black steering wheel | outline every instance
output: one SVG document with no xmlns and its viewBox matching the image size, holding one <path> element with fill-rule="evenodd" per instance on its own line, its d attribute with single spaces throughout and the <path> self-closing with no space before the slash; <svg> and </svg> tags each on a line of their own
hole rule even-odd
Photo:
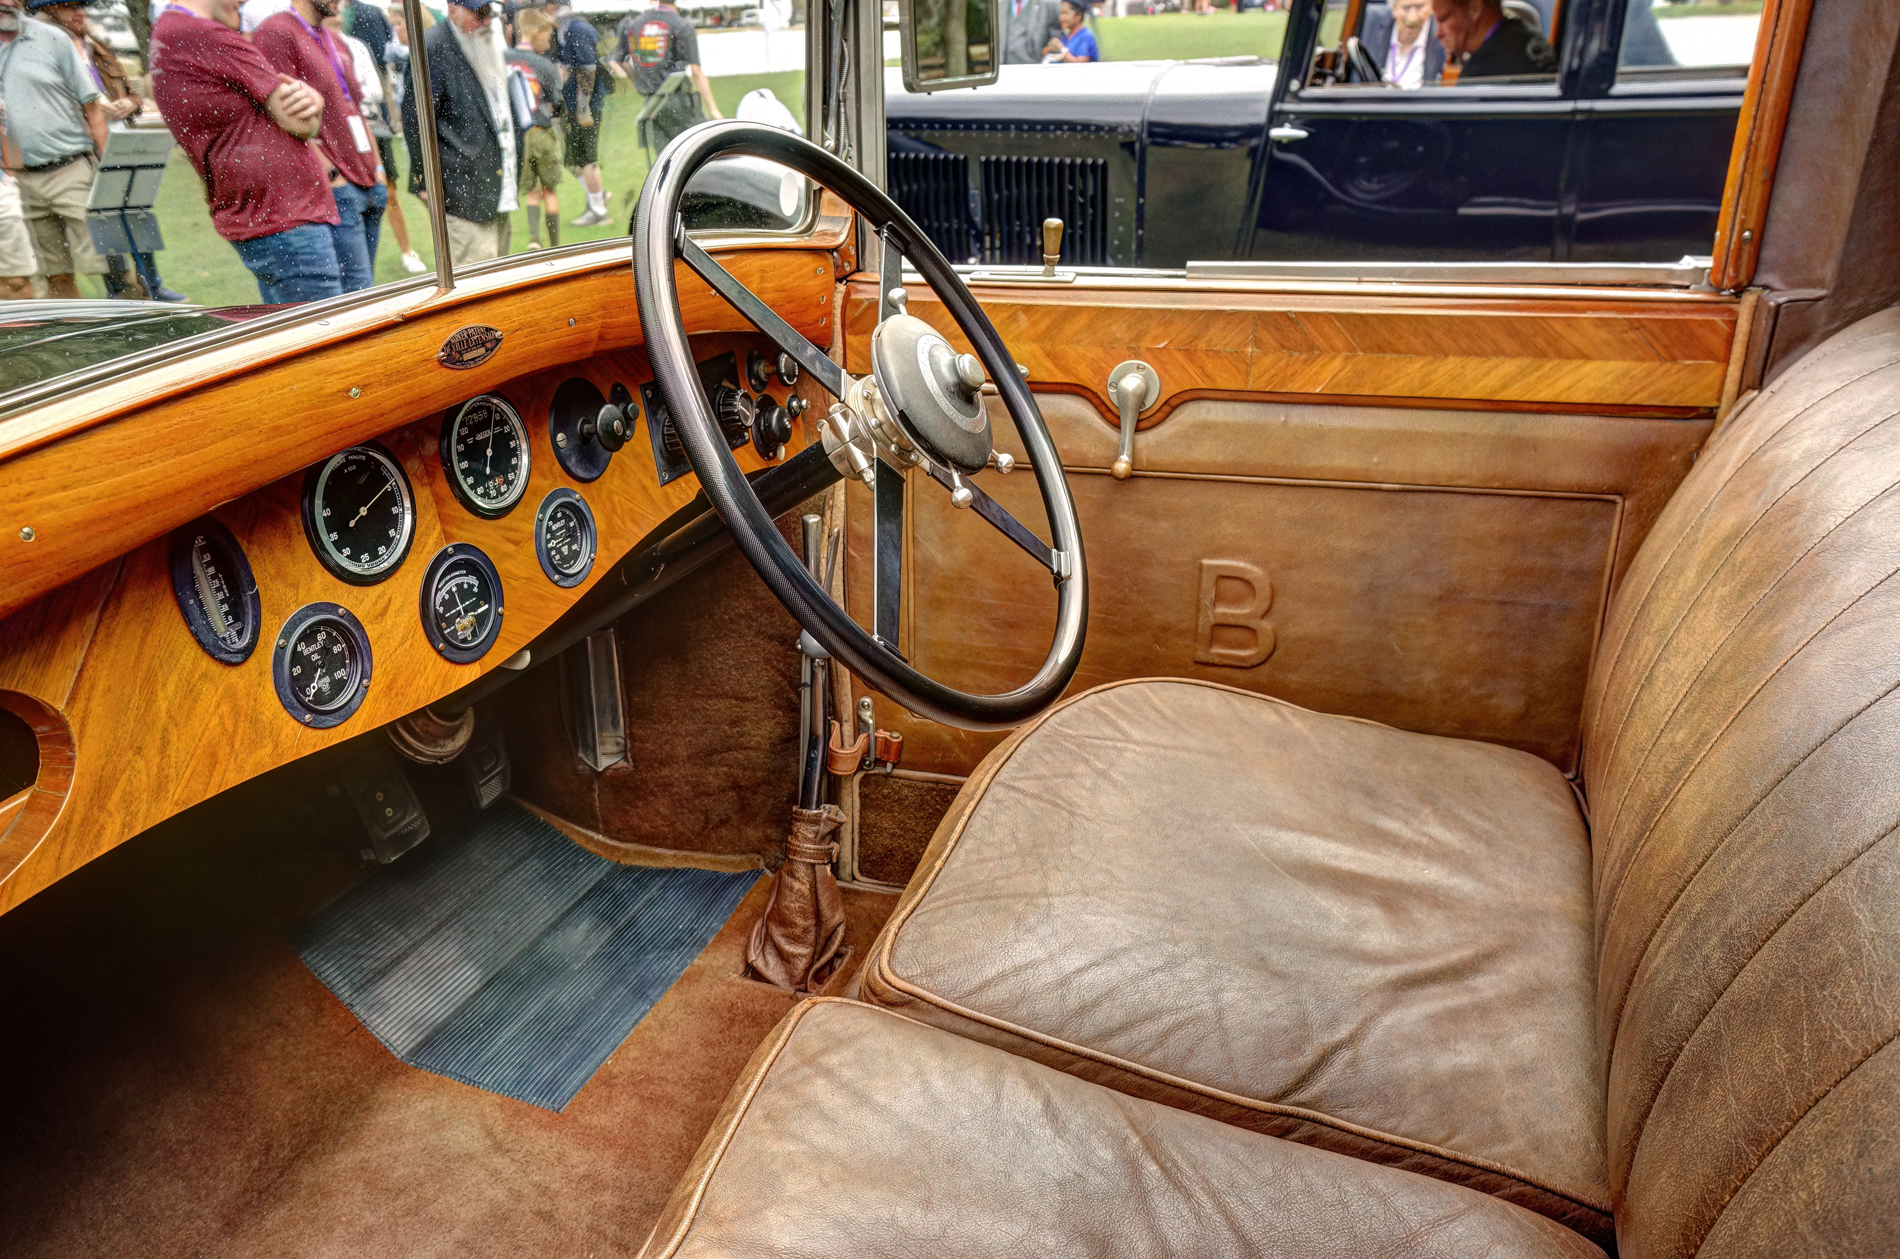
<svg viewBox="0 0 1900 1259">
<path fill-rule="evenodd" d="M 638 303 L 655 378 L 702 490 L 766 585 L 825 651 L 884 696 L 931 720 L 975 730 L 1009 728 L 1040 714 L 1060 696 L 1080 663 L 1087 617 L 1087 584 L 1078 519 L 1053 442 L 1011 355 L 970 292 L 926 236 L 887 196 L 846 163 L 801 138 L 770 126 L 723 120 L 697 125 L 675 138 L 660 155 L 643 188 L 634 224 L 634 270 Z M 873 375 L 853 379 L 741 284 L 684 233 L 679 208 L 688 184 L 707 161 L 723 156 L 751 156 L 777 162 L 833 191 L 880 234 L 885 254 L 907 257 L 946 306 L 977 355 L 961 355 L 922 320 L 901 312 L 884 317 L 872 337 Z M 684 261 L 804 368 L 836 400 L 817 425 L 823 448 L 797 457 L 829 458 L 840 474 L 856 476 L 872 488 L 876 508 L 873 630 L 864 630 L 832 599 L 792 550 L 734 459 L 713 413 L 681 318 L 675 262 Z M 1026 684 L 1000 695 L 965 692 L 919 672 L 898 650 L 905 473 L 913 467 L 950 494 L 953 505 L 972 509 L 1052 572 L 1057 608 L 1055 631 L 1046 658 Z M 987 374 L 1015 426 L 1038 484 L 1052 541 L 1045 542 L 975 484 L 971 477 L 986 465 L 1006 472 L 1014 461 L 994 449 L 981 387 Z M 892 281 L 902 273 L 887 261 L 885 275 Z"/>
</svg>

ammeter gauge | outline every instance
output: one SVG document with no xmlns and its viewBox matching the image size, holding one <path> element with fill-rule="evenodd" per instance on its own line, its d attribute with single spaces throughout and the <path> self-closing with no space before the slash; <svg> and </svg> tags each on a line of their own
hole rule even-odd
<svg viewBox="0 0 1900 1259">
<path fill-rule="evenodd" d="M 481 550 L 468 544 L 455 544 L 445 547 L 429 562 L 420 593 L 420 613 L 425 635 L 438 654 L 455 663 L 471 663 L 487 653 L 499 634 L 503 615 L 501 581 L 493 564 Z"/>
</svg>

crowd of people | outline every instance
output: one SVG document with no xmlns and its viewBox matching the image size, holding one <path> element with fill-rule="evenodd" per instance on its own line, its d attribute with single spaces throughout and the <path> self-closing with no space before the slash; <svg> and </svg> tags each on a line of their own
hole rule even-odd
<svg viewBox="0 0 1900 1259">
<path fill-rule="evenodd" d="M 409 32 L 401 8 L 353 0 L 172 0 L 153 9 L 148 66 L 155 120 L 167 128 L 201 178 L 212 225 L 252 275 L 264 303 L 312 301 L 370 287 L 385 222 L 406 271 L 426 272 L 393 189 L 400 186 L 424 202 L 439 195 L 454 263 L 476 263 L 510 251 L 514 212 L 526 211 L 529 248 L 560 244 L 559 188 L 564 171 L 580 180 L 587 204 L 569 226 L 597 227 L 612 221 L 599 160 L 600 125 L 614 78 L 626 78 L 645 97 L 669 89 L 646 113 L 647 142 L 656 149 L 698 120 L 721 116 L 699 60 L 695 30 L 669 3 L 624 18 L 604 60 L 599 31 L 560 1 L 448 0 L 442 21 L 425 5 L 423 32 L 441 172 L 440 190 L 426 186 Z M 86 212 L 110 132 L 152 112 L 112 50 L 88 33 L 83 0 L 0 0 L 0 297 L 29 297 L 38 278 L 52 297 L 78 298 L 77 274 L 101 275 L 108 294 L 185 300 L 159 280 L 152 255 L 102 256 L 95 247 Z M 397 135 L 412 158 L 398 171 Z"/>
</svg>

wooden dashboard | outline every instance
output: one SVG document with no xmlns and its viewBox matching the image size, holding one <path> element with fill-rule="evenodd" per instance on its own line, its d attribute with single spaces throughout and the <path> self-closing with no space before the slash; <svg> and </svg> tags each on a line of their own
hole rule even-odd
<svg viewBox="0 0 1900 1259">
<path fill-rule="evenodd" d="M 0 626 L 0 706 L 24 719 L 39 740 L 39 777 L 32 786 L 0 802 L 0 912 L 140 831 L 241 781 L 414 711 L 504 664 L 612 570 L 613 563 L 697 492 L 691 472 L 661 485 L 644 405 L 630 438 L 596 481 L 577 481 L 556 462 L 549 405 L 561 383 L 579 376 L 606 394 L 621 384 L 637 399 L 651 377 L 625 261 L 616 267 L 449 299 L 367 335 L 302 351 L 105 417 L 75 421 L 42 445 L 0 452 L 0 500 L 33 504 L 37 541 L 9 540 Z M 399 460 L 415 495 L 414 538 L 405 561 L 377 584 L 350 585 L 319 563 L 301 522 L 305 467 L 372 439 Z M 344 606 L 368 636 L 374 669 L 358 709 L 332 729 L 309 728 L 289 712 L 273 686 L 273 642 L 293 611 L 318 601 Z M 260 642 L 243 664 L 222 664 L 192 638 L 173 588 L 171 532 L 206 514 L 225 526 L 244 550 L 258 587 Z M 452 493 L 439 454 L 444 410 L 482 393 L 500 394 L 522 417 L 530 439 L 528 485 L 512 510 L 495 520 L 476 515 Z M 474 544 L 495 564 L 506 609 L 497 638 L 478 662 L 455 665 L 430 646 L 421 617 L 421 584 L 430 559 L 451 542 Z M 809 338 L 830 343 L 834 302 L 832 257 L 827 251 L 776 249 L 727 254 L 727 265 Z M 598 559 L 583 582 L 562 588 L 544 572 L 534 541 L 536 506 L 557 486 L 579 492 L 594 516 Z M 697 281 L 682 278 L 682 303 L 699 358 L 770 345 Z M 499 329 L 502 348 L 475 370 L 450 370 L 436 360 L 447 336 L 470 324 Z M 734 454 L 748 472 L 768 462 L 747 444 Z M 787 456 L 807 443 L 807 425 L 797 420 Z M 803 380 L 793 392 L 774 382 L 775 401 L 814 388 Z M 348 381 L 375 382 L 368 398 Z"/>
</svg>

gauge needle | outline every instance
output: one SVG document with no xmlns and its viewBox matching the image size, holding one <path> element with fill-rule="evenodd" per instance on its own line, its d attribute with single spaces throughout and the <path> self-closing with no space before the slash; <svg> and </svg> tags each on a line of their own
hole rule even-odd
<svg viewBox="0 0 1900 1259">
<path fill-rule="evenodd" d="M 363 505 L 352 519 L 347 527 L 353 527 L 366 516 L 368 511 L 384 493 L 389 490 L 392 482 L 386 481 L 384 485 L 371 500 Z"/>
<path fill-rule="evenodd" d="M 484 476 L 492 476 L 493 437 L 495 432 L 495 426 L 491 424 L 487 432 L 488 443 L 486 453 L 485 469 Z"/>
</svg>

